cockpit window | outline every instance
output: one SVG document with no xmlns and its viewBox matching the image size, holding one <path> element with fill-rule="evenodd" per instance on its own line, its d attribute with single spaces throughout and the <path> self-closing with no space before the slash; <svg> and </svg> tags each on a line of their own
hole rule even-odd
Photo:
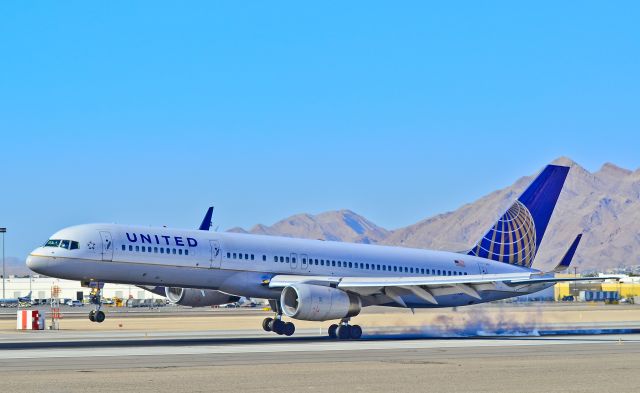
<svg viewBox="0 0 640 393">
<path fill-rule="evenodd" d="M 44 247 L 58 247 L 71 250 L 79 249 L 79 242 L 75 241 L 67 240 L 49 239 L 51 240 L 48 240 Z"/>
<path fill-rule="evenodd" d="M 48 240 L 44 247 L 58 247 L 61 241 L 62 240 L 57 240 L 51 239 L 49 240 Z"/>
</svg>

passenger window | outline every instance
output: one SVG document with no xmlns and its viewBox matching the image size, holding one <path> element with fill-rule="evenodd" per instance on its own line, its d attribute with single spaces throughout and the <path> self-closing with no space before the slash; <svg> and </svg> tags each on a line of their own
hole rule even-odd
<svg viewBox="0 0 640 393">
<path fill-rule="evenodd" d="M 154 253 L 158 253 L 158 248 L 156 247 L 154 247 Z"/>
<path fill-rule="evenodd" d="M 369 270 L 370 269 L 370 265 L 368 264 L 366 264 L 366 269 Z"/>
<path fill-rule="evenodd" d="M 437 275 L 441 275 L 441 272 L 438 268 L 437 273 Z"/>
<path fill-rule="evenodd" d="M 332 261 L 332 266 L 335 267 L 336 265 L 336 261 Z"/>
<path fill-rule="evenodd" d="M 410 269 L 410 273 L 414 273 L 414 269 L 412 266 Z"/>
<path fill-rule="evenodd" d="M 282 256 L 280 256 L 280 262 L 283 263 L 284 263 L 284 257 Z"/>
<path fill-rule="evenodd" d="M 377 265 L 377 270 L 381 270 L 380 265 Z"/>
<path fill-rule="evenodd" d="M 286 263 L 290 263 L 290 257 L 285 257 Z"/>
<path fill-rule="evenodd" d="M 146 247 L 145 246 L 141 246 L 141 250 L 142 252 L 146 252 Z"/>
<path fill-rule="evenodd" d="M 384 264 L 382 267 L 383 272 L 384 271 L 386 271 L 386 267 Z"/>
<path fill-rule="evenodd" d="M 179 249 L 178 251 L 179 255 L 182 255 L 183 254 L 182 249 Z"/>
<path fill-rule="evenodd" d="M 324 260 L 321 259 L 320 262 L 321 266 L 324 266 Z"/>
<path fill-rule="evenodd" d="M 126 246 L 124 245 L 122 245 L 122 251 L 125 251 L 126 250 Z"/>
<path fill-rule="evenodd" d="M 292 257 L 292 262 L 295 263 L 296 263 L 296 258 L 294 257 Z"/>
<path fill-rule="evenodd" d="M 421 274 L 425 275 L 423 274 L 425 274 L 425 269 L 423 268 L 421 268 Z"/>
<path fill-rule="evenodd" d="M 160 249 L 160 253 L 163 254 L 164 253 L 164 249 L 162 246 Z"/>
<path fill-rule="evenodd" d="M 341 261 L 339 261 L 337 262 L 338 266 L 339 267 L 343 266 L 342 265 Z"/>
<path fill-rule="evenodd" d="M 262 260 L 266 262 L 267 257 L 265 256 L 267 255 L 263 255 L 262 258 Z"/>
<path fill-rule="evenodd" d="M 352 262 L 349 262 L 348 264 L 349 268 L 352 268 Z"/>
<path fill-rule="evenodd" d="M 129 251 L 133 251 L 133 246 L 131 245 L 129 245 Z"/>
<path fill-rule="evenodd" d="M 233 259 L 237 259 L 237 253 L 233 253 Z"/>
<path fill-rule="evenodd" d="M 229 251 L 227 254 L 227 258 L 231 258 L 231 254 Z"/>
<path fill-rule="evenodd" d="M 253 262 L 254 258 L 254 254 L 251 254 L 251 259 Z"/>
<path fill-rule="evenodd" d="M 173 249 L 172 252 L 174 255 L 175 255 L 177 251 L 175 250 L 177 249 Z"/>
<path fill-rule="evenodd" d="M 190 254 L 189 253 L 189 250 L 185 250 L 184 253 L 186 255 Z"/>
<path fill-rule="evenodd" d="M 249 258 L 249 254 L 244 254 L 245 256 L 245 258 L 243 259 L 248 260 Z"/>
<path fill-rule="evenodd" d="M 139 246 L 135 246 L 136 253 L 137 252 L 139 252 L 140 251 Z"/>
</svg>

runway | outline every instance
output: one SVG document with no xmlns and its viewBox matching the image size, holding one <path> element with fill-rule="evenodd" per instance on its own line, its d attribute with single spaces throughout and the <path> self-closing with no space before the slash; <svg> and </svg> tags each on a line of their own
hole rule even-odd
<svg viewBox="0 0 640 393">
<path fill-rule="evenodd" d="M 175 337 L 161 339 L 144 346 L 145 338 L 132 339 L 126 344 L 115 342 L 110 336 L 103 337 L 113 345 L 93 346 L 100 339 L 87 337 L 66 347 L 47 346 L 47 341 L 42 341 L 40 348 L 0 350 L 0 366 L 4 373 L 0 385 L 3 391 L 18 391 L 27 376 L 30 391 L 84 391 L 98 383 L 98 390 L 133 390 L 143 392 L 174 391 L 258 391 L 262 392 L 301 391 L 343 392 L 348 390 L 373 392 L 414 391 L 456 392 L 460 391 L 523 392 L 575 392 L 633 391 L 640 387 L 640 375 L 636 371 L 640 356 L 640 334 L 536 337 L 505 337 L 450 339 L 369 339 L 358 341 L 334 341 L 305 332 L 300 338 L 293 339 L 264 335 L 243 338 L 220 336 L 207 338 L 185 337 L 192 342 L 186 344 Z"/>
<path fill-rule="evenodd" d="M 624 306 L 545 305 L 540 307 L 500 305 L 464 310 L 422 310 L 415 313 L 376 311 L 358 316 L 357 321 L 365 327 L 365 337 L 358 341 L 337 341 L 326 338 L 326 323 L 299 322 L 294 337 L 284 337 L 264 332 L 259 327 L 265 312 L 245 311 L 127 313 L 113 312 L 104 324 L 91 324 L 83 314 L 65 314 L 60 331 L 15 331 L 15 321 L 0 318 L 0 392 L 25 390 L 39 392 L 131 391 L 140 392 L 218 392 L 239 391 L 264 392 L 417 392 L 583 392 L 640 391 L 640 308 Z"/>
</svg>

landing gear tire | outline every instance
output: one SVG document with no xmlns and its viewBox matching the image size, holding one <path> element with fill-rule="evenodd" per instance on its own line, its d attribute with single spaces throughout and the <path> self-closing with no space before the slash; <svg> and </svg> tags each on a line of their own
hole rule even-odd
<svg viewBox="0 0 640 393">
<path fill-rule="evenodd" d="M 284 332 L 285 324 L 282 320 L 276 319 L 272 321 L 272 331 L 279 335 L 282 335 Z"/>
<path fill-rule="evenodd" d="M 91 322 L 95 322 L 96 321 L 95 318 L 96 312 L 97 311 L 93 310 L 89 312 L 88 317 Z"/>
<path fill-rule="evenodd" d="M 272 331 L 271 325 L 272 327 L 273 318 L 268 317 L 263 320 L 262 326 L 265 332 L 270 332 Z"/>
<path fill-rule="evenodd" d="M 106 316 L 104 312 L 102 311 L 97 311 L 95 314 L 95 322 L 100 323 L 101 323 L 105 320 Z"/>
<path fill-rule="evenodd" d="M 335 339 L 337 338 L 337 333 L 338 325 L 336 324 L 331 324 L 328 330 L 328 334 L 330 338 Z"/>
<path fill-rule="evenodd" d="M 340 325 L 337 329 L 337 333 L 336 331 L 337 337 L 341 340 L 346 340 L 351 338 L 351 326 L 349 325 Z"/>
<path fill-rule="evenodd" d="M 362 334 L 362 330 L 360 326 L 358 325 L 354 325 L 350 327 L 350 338 L 356 340 L 361 338 Z"/>
<path fill-rule="evenodd" d="M 289 322 L 288 322 L 284 324 L 283 333 L 283 334 L 287 336 L 291 336 L 294 334 L 295 330 L 295 326 L 293 323 Z"/>
</svg>

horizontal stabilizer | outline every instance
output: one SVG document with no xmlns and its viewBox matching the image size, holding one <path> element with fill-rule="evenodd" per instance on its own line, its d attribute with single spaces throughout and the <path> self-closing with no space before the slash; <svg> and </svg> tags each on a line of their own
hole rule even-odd
<svg viewBox="0 0 640 393">
<path fill-rule="evenodd" d="M 570 265 L 574 256 L 581 239 L 582 235 L 583 234 L 579 234 L 575 239 L 569 248 L 560 262 L 552 271 L 558 273 L 566 270 Z"/>
</svg>

